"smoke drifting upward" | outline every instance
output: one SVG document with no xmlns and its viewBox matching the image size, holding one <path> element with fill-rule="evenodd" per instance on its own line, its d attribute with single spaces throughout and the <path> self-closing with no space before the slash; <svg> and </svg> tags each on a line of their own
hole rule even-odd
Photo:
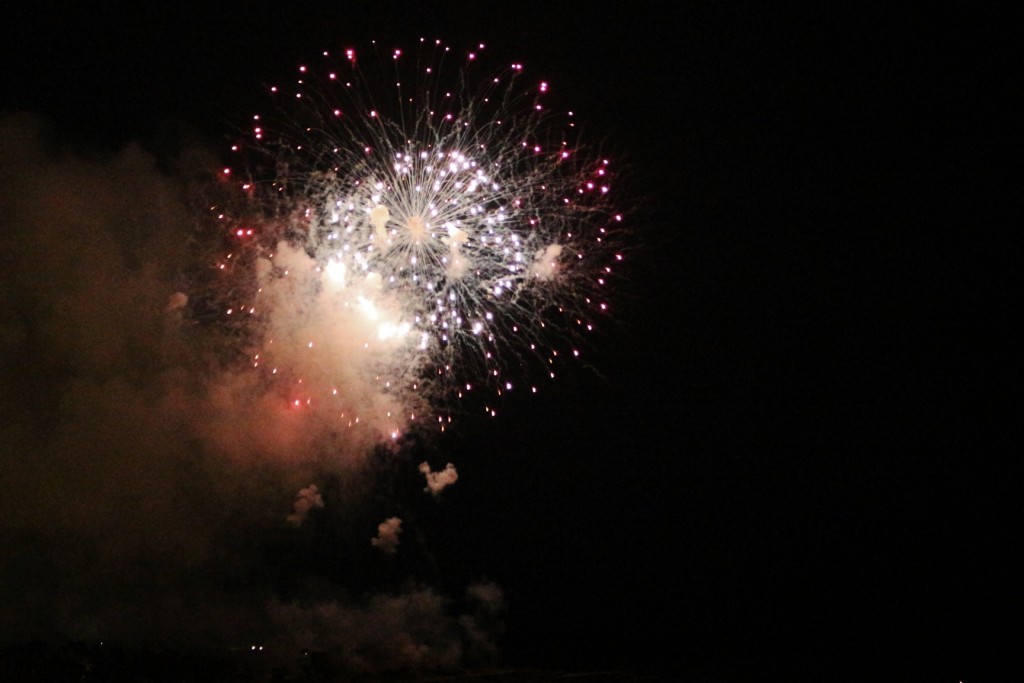
<svg viewBox="0 0 1024 683">
<path fill-rule="evenodd" d="M 292 296 L 308 282 L 265 274 L 264 318 L 274 339 L 272 360 L 308 381 L 344 389 L 343 407 L 303 403 L 266 378 L 271 368 L 253 368 L 245 339 L 203 320 L 203 297 L 182 274 L 195 254 L 196 220 L 181 182 L 158 171 L 153 157 L 132 145 L 102 161 L 87 161 L 52 148 L 31 116 L 0 119 L 0 216 L 5 247 L 0 252 L 0 467 L 0 640 L 13 641 L 60 636 L 173 646 L 234 646 L 253 642 L 298 643 L 327 648 L 345 642 L 344 662 L 366 669 L 430 662 L 455 664 L 466 651 L 487 652 L 491 641 L 478 633 L 481 621 L 425 588 L 405 588 L 369 582 L 341 588 L 345 573 L 324 549 L 323 537 L 357 539 L 362 553 L 384 561 L 366 542 L 366 528 L 324 529 L 360 517 L 371 448 L 391 441 L 395 423 L 387 393 L 367 381 L 366 357 L 351 358 L 355 340 L 343 324 L 316 338 L 332 338 L 330 374 L 322 368 L 326 355 L 301 351 L 322 300 Z M 280 249 L 274 267 L 308 268 L 308 256 Z M 393 551 L 399 529 L 381 530 L 379 548 Z M 340 412 L 364 417 L 350 427 L 338 428 Z M 314 592 L 319 609 L 306 608 Z"/>
</svg>

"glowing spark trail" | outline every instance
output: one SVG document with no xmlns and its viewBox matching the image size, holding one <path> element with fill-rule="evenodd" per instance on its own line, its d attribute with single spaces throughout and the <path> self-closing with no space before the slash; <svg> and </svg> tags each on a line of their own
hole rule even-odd
<svg viewBox="0 0 1024 683">
<path fill-rule="evenodd" d="M 528 82 L 518 62 L 493 75 L 481 76 L 481 46 L 464 56 L 461 68 L 446 67 L 454 52 L 439 41 L 421 40 L 415 55 L 396 51 L 364 59 L 352 48 L 336 58 L 325 51 L 321 65 L 302 65 L 293 84 L 271 87 L 273 113 L 255 116 L 246 140 L 234 145 L 238 168 L 225 168 L 221 177 L 243 197 L 242 208 L 215 209 L 236 245 L 217 266 L 227 272 L 224 318 L 242 315 L 254 345 L 251 364 L 279 378 L 294 409 L 323 408 L 343 424 L 364 424 L 395 439 L 416 416 L 433 412 L 442 429 L 449 419 L 431 407 L 462 396 L 480 384 L 501 394 L 515 389 L 513 366 L 533 356 L 552 378 L 560 344 L 566 357 L 580 355 L 570 340 L 594 326 L 593 318 L 608 309 L 602 292 L 619 258 L 612 245 L 620 217 L 609 207 L 610 163 L 578 145 L 573 114 L 549 113 L 544 100 L 552 89 L 548 82 Z"/>
</svg>

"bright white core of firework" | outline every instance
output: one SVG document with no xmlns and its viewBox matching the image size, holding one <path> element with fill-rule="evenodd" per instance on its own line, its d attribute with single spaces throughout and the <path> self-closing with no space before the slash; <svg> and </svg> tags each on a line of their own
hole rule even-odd
<svg viewBox="0 0 1024 683">
<path fill-rule="evenodd" d="M 261 310 L 266 318 L 266 340 L 256 364 L 289 365 L 288 375 L 303 388 L 294 405 L 313 405 L 315 385 L 329 385 L 332 394 L 380 391 L 391 423 L 381 430 L 394 435 L 402 413 L 408 418 L 424 408 L 424 402 L 406 398 L 410 392 L 432 392 L 431 384 L 462 395 L 478 378 L 501 394 L 514 386 L 502 375 L 522 352 L 539 357 L 551 377 L 558 352 L 549 339 L 547 310 L 556 309 L 580 329 L 592 329 L 591 310 L 606 310 L 600 291 L 612 270 L 606 228 L 620 219 L 606 208 L 608 160 L 590 159 L 562 136 L 553 139 L 537 97 L 550 89 L 543 82 L 528 103 L 508 95 L 523 66 L 515 64 L 505 85 L 509 89 L 497 109 L 488 97 L 402 101 L 401 116 L 389 117 L 356 96 L 363 92 L 332 70 L 327 78 L 351 98 L 350 106 L 329 105 L 316 126 L 294 126 L 277 141 L 273 126 L 257 116 L 253 131 L 255 148 L 289 169 L 268 186 L 289 201 L 289 232 L 279 228 L 267 254 L 257 301 L 240 309 Z M 302 100 L 310 71 L 303 66 L 296 95 Z M 360 77 L 352 51 L 346 57 L 354 81 Z M 553 333 L 561 342 L 573 336 L 563 331 Z M 297 344 L 303 354 L 285 351 Z"/>
</svg>

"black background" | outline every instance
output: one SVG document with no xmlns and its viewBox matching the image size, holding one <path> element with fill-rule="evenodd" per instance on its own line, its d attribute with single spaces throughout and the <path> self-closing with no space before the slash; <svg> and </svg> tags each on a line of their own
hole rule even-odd
<svg viewBox="0 0 1024 683">
<path fill-rule="evenodd" d="M 323 50 L 367 42 L 440 37 L 453 46 L 483 41 L 539 71 L 622 159 L 630 257 L 612 323 L 598 332 L 589 361 L 600 371 L 572 370 L 538 398 L 508 401 L 499 420 L 468 424 L 444 443 L 462 476 L 437 539 L 439 561 L 452 582 L 484 574 L 505 588 L 509 602 L 505 655 L 512 664 L 576 668 L 677 669 L 699 678 L 792 669 L 809 678 L 924 670 L 950 682 L 995 669 L 1022 644 L 1017 581 L 1019 462 L 1013 453 L 1020 422 L 1019 366 L 1010 353 L 1010 249 L 1001 248 L 997 207 L 1020 193 L 1019 176 L 990 174 L 1007 141 L 1000 132 L 1010 116 L 991 95 L 1007 87 L 996 66 L 1009 60 L 1007 44 L 968 11 L 911 14 L 781 10 L 763 6 L 662 4 L 382 3 L 163 3 L 4 10 L 2 109 L 43 113 L 68 143 L 87 151 L 111 150 L 136 139 L 160 157 L 197 142 L 216 148 L 254 109 L 262 85 Z"/>
</svg>

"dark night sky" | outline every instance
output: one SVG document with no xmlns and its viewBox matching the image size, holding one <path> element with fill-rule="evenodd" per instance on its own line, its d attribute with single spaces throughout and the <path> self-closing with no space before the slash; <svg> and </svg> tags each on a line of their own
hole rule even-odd
<svg viewBox="0 0 1024 683">
<path fill-rule="evenodd" d="M 511 662 L 575 668 L 674 669 L 718 681 L 738 672 L 793 670 L 812 678 L 849 675 L 851 669 L 938 673 L 940 680 L 974 679 L 1024 644 L 1012 577 L 1018 577 L 1020 465 L 1008 463 L 1020 422 L 1018 363 L 1009 361 L 1009 251 L 997 249 L 996 207 L 1013 191 L 1007 179 L 977 182 L 1001 142 L 995 132 L 1005 118 L 985 94 L 1001 85 L 988 65 L 1005 59 L 1005 43 L 985 39 L 975 16 L 774 13 L 767 8 L 639 8 L 634 2 L 575 10 L 538 4 L 436 3 L 220 3 L 189 11 L 179 4 L 118 6 L 100 2 L 72 11 L 37 9 L 27 18 L 6 17 L 0 40 L 4 66 L 0 111 L 26 110 L 49 117 L 57 134 L 86 151 L 112 150 L 135 139 L 159 157 L 196 143 L 214 147 L 255 108 L 260 86 L 327 47 L 437 35 L 454 45 L 480 40 L 539 69 L 625 163 L 631 258 L 614 325 L 600 331 L 591 360 L 600 372 L 572 371 L 546 396 L 507 404 L 502 419 L 469 427 L 446 442 L 462 476 L 438 540 L 438 561 L 455 580 L 484 573 L 506 589 L 509 603 L 505 649 Z"/>
</svg>

